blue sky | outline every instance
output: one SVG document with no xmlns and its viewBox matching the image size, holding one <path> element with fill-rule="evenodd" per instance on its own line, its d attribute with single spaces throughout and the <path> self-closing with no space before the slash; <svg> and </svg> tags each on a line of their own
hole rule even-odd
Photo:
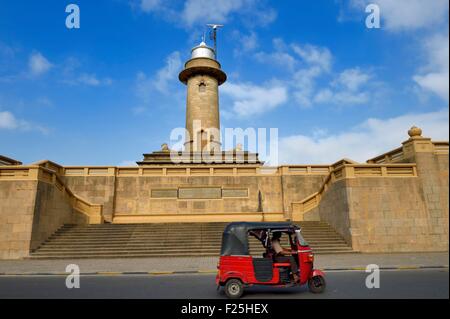
<svg viewBox="0 0 450 319">
<path fill-rule="evenodd" d="M 193 0 L 181 1 L 138 0 L 2 1 L 0 7 L 0 154 L 29 163 L 42 159 L 49 159 L 65 165 L 129 165 L 142 158 L 142 153 L 158 150 L 161 144 L 168 141 L 171 130 L 185 124 L 185 87 L 177 79 L 184 62 L 189 58 L 190 49 L 199 43 L 206 23 L 214 22 L 226 24 L 219 32 L 218 57 L 228 77 L 227 83 L 220 87 L 221 127 L 278 128 L 280 161 L 286 163 L 330 163 L 345 157 L 361 161 L 398 146 L 407 138 L 406 130 L 413 125 L 422 126 L 425 135 L 437 140 L 448 140 L 448 2 L 443 0 L 377 0 L 381 13 L 381 29 L 366 29 L 366 0 L 274 1 L 238 0 L 220 1 Z M 81 15 L 81 29 L 67 29 L 65 7 L 71 3 L 78 4 Z"/>
</svg>

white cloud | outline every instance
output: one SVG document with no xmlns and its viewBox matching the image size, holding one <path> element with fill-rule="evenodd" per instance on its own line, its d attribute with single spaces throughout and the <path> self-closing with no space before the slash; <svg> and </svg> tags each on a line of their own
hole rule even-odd
<svg viewBox="0 0 450 319">
<path fill-rule="evenodd" d="M 379 5 L 381 14 L 382 22 L 381 27 L 394 32 L 400 31 L 415 30 L 422 28 L 428 28 L 437 25 L 446 21 L 448 17 L 448 9 L 449 5 L 448 0 L 362 0 L 351 0 L 351 7 L 358 9 L 363 14 L 365 14 L 364 9 L 370 2 Z"/>
<path fill-rule="evenodd" d="M 313 106 L 313 102 L 312 98 L 314 93 L 316 89 L 316 82 L 317 78 L 323 74 L 323 70 L 317 66 L 311 66 L 311 67 L 299 70 L 294 74 L 292 83 L 295 88 L 294 92 L 294 96 L 300 107 L 304 108 L 308 108 Z"/>
<path fill-rule="evenodd" d="M 265 52 L 258 52 L 254 55 L 255 59 L 261 63 L 268 64 L 272 64 L 280 66 L 292 73 L 290 79 L 285 79 L 286 86 L 289 86 L 293 88 L 292 92 L 293 96 L 302 109 L 312 107 L 314 101 L 313 97 L 316 90 L 316 82 L 323 74 L 328 73 L 331 69 L 333 57 L 328 48 L 316 46 L 309 44 L 295 44 L 288 45 L 280 38 L 276 38 L 272 40 L 274 51 L 269 53 Z"/>
<path fill-rule="evenodd" d="M 106 78 L 100 79 L 94 74 L 90 74 L 84 73 L 80 75 L 76 82 L 80 84 L 86 84 L 84 85 L 94 86 L 109 85 L 113 82 L 112 81 L 110 78 Z"/>
<path fill-rule="evenodd" d="M 332 55 L 328 48 L 324 47 L 315 46 L 310 44 L 301 45 L 293 44 L 292 47 L 294 52 L 305 62 L 310 65 L 318 66 L 325 71 L 329 71 L 331 67 L 332 61 Z"/>
<path fill-rule="evenodd" d="M 4 112 L 0 112 L 0 129 L 15 129 L 19 127 L 19 122 L 18 122 L 13 114 L 7 111 L 2 111 Z"/>
<path fill-rule="evenodd" d="M 293 44 L 292 47 L 293 51 L 298 55 L 306 66 L 295 73 L 293 79 L 293 84 L 296 89 L 294 93 L 294 97 L 302 108 L 308 108 L 313 106 L 314 101 L 313 96 L 316 89 L 316 82 L 319 77 L 330 71 L 332 63 L 332 54 L 327 48 L 315 46 L 310 44 L 301 45 Z"/>
<path fill-rule="evenodd" d="M 369 79 L 370 79 L 370 75 L 369 74 L 364 72 L 359 68 L 350 68 L 352 69 L 347 69 L 340 73 L 338 77 L 335 81 L 336 85 L 345 87 L 349 90 L 351 91 L 355 91 L 359 89 L 362 85 L 366 84 Z"/>
<path fill-rule="evenodd" d="M 8 111 L 0 111 L 0 129 L 11 130 L 21 130 L 26 131 L 33 130 L 37 130 L 44 134 L 48 133 L 48 129 L 44 127 L 36 125 L 35 125 L 24 120 L 16 118 L 13 113 L 12 113 Z"/>
<path fill-rule="evenodd" d="M 246 5 L 253 1 L 243 0 L 212 1 L 208 0 L 186 0 L 183 10 L 181 14 L 183 19 L 188 25 L 192 25 L 199 21 L 203 22 L 207 20 L 222 23 L 226 22 L 230 13 L 240 10 Z"/>
<path fill-rule="evenodd" d="M 248 34 L 244 34 L 238 31 L 234 31 L 232 34 L 233 38 L 237 40 L 238 45 L 234 50 L 234 55 L 237 56 L 244 55 L 242 54 L 248 53 L 254 50 L 258 47 L 259 43 L 258 42 L 258 38 L 257 34 L 253 31 L 252 31 Z"/>
<path fill-rule="evenodd" d="M 282 66 L 292 72 L 295 68 L 297 66 L 298 62 L 295 57 L 288 52 L 289 48 L 281 38 L 273 38 L 272 42 L 274 49 L 274 51 L 270 53 L 260 51 L 254 54 L 255 59 L 259 62 L 265 64 L 273 64 L 278 66 Z"/>
<path fill-rule="evenodd" d="M 113 80 L 108 77 L 99 77 L 94 73 L 88 73 L 81 70 L 82 63 L 78 59 L 74 57 L 68 57 L 60 67 L 62 76 L 63 76 L 62 82 L 69 85 L 83 85 L 95 87 L 104 86 L 108 86 L 112 84 Z"/>
<path fill-rule="evenodd" d="M 253 24 L 264 25 L 270 23 L 276 19 L 276 12 L 271 8 L 265 6 L 263 2 L 255 0 L 224 0 L 220 1 L 202 0 L 186 0 L 180 7 L 180 2 L 173 1 L 151 0 L 139 0 L 138 4 L 138 8 L 144 12 L 149 13 L 157 13 L 162 15 L 166 19 L 180 23 L 184 26 L 191 27 L 198 24 L 203 24 L 209 21 L 216 23 L 224 23 L 230 20 L 233 14 L 241 16 L 246 24 Z"/>
<path fill-rule="evenodd" d="M 157 90 L 163 93 L 167 93 L 168 85 L 169 82 L 177 79 L 178 73 L 182 66 L 182 64 L 179 52 L 175 51 L 168 56 L 166 60 L 166 64 L 164 68 L 160 69 L 157 74 L 154 84 Z"/>
<path fill-rule="evenodd" d="M 441 73 L 430 73 L 420 76 L 414 76 L 414 80 L 423 88 L 431 91 L 437 94 L 443 99 L 448 100 L 449 96 L 449 74 Z"/>
<path fill-rule="evenodd" d="M 419 35 L 418 39 L 421 43 L 422 50 L 426 53 L 427 59 L 426 65 L 419 70 L 412 78 L 415 83 L 426 92 L 431 92 L 448 102 L 449 98 L 449 51 L 448 24 L 449 4 L 448 0 L 366 0 L 352 0 L 350 3 L 350 8 L 357 9 L 360 14 L 365 14 L 364 8 L 370 3 L 374 3 L 380 6 L 382 22 L 381 29 L 394 33 L 403 32 L 422 31 Z M 342 2 L 344 8 L 346 2 Z M 412 52 L 412 55 L 419 55 Z"/>
<path fill-rule="evenodd" d="M 137 76 L 137 89 L 138 95 L 145 99 L 149 97 L 150 93 L 155 90 L 161 93 L 165 94 L 169 94 L 169 86 L 171 82 L 177 80 L 178 73 L 181 69 L 182 65 L 180 54 L 177 50 L 169 55 L 166 59 L 166 63 L 164 67 L 157 71 L 156 75 L 149 78 L 144 72 L 139 72 Z"/>
<path fill-rule="evenodd" d="M 249 35 L 243 35 L 242 38 L 241 47 L 244 52 L 252 51 L 253 50 L 258 47 L 258 38 L 256 33 L 252 31 Z"/>
<path fill-rule="evenodd" d="M 51 69 L 52 65 L 41 53 L 37 52 L 30 54 L 29 61 L 29 69 L 31 74 L 35 76 L 37 76 L 45 73 Z"/>
<path fill-rule="evenodd" d="M 222 93 L 230 97 L 233 101 L 232 112 L 238 116 L 243 117 L 248 117 L 254 115 L 261 114 L 272 110 L 276 108 L 287 101 L 287 92 L 286 88 L 280 85 L 272 85 L 258 86 L 253 84 L 243 83 L 236 83 L 236 84 L 228 82 L 223 85 L 221 89 Z"/>
<path fill-rule="evenodd" d="M 343 158 L 349 158 L 360 162 L 364 162 L 369 159 L 383 153 L 400 146 L 402 142 L 408 138 L 407 133 L 408 129 L 415 124 L 423 129 L 423 136 L 430 137 L 435 140 L 448 140 L 449 136 L 449 119 L 448 108 L 439 111 L 426 113 L 407 114 L 396 117 L 385 119 L 369 118 L 362 123 L 343 132 L 335 134 L 330 134 L 324 131 L 321 135 L 313 134 L 312 136 L 304 135 L 297 135 L 280 138 L 279 145 L 280 162 L 285 163 L 332 163 Z"/>
<path fill-rule="evenodd" d="M 449 97 L 449 38 L 448 34 L 445 35 L 437 34 L 426 40 L 423 46 L 427 56 L 427 63 L 421 72 L 413 77 L 414 81 L 421 87 L 436 94 L 444 100 L 448 101 Z"/>
<path fill-rule="evenodd" d="M 314 103 L 328 103 L 347 106 L 367 103 L 370 98 L 370 91 L 365 87 L 371 77 L 370 74 L 363 71 L 359 68 L 351 68 L 343 71 L 337 76 L 335 80 L 331 82 L 331 87 L 319 90 L 314 97 Z"/>
<path fill-rule="evenodd" d="M 139 5 L 142 11 L 147 12 L 151 12 L 160 8 L 162 4 L 162 1 L 160 0 L 141 0 Z"/>
<path fill-rule="evenodd" d="M 292 88 L 292 95 L 301 108 L 308 108 L 312 107 L 316 104 L 325 103 L 336 105 L 354 105 L 366 103 L 370 100 L 371 94 L 370 87 L 380 83 L 368 83 L 372 75 L 364 71 L 357 67 L 347 69 L 338 74 L 333 71 L 333 56 L 328 48 L 309 44 L 297 44 L 295 43 L 288 45 L 281 39 L 278 38 L 273 40 L 274 51 L 270 53 L 262 52 L 255 53 L 255 59 L 262 63 L 270 63 L 278 65 L 292 72 L 291 78 L 285 81 L 286 85 Z M 320 82 L 325 76 L 334 78 L 326 85 Z"/>
<path fill-rule="evenodd" d="M 313 99 L 315 103 L 327 103 L 331 104 L 347 106 L 367 103 L 370 98 L 369 92 L 363 92 L 341 91 L 337 91 L 335 92 L 329 89 L 322 89 L 315 95 Z"/>
<path fill-rule="evenodd" d="M 254 55 L 256 60 L 261 63 L 266 64 L 272 64 L 285 67 L 287 70 L 292 71 L 294 70 L 297 63 L 296 59 L 288 53 L 275 51 L 275 52 L 268 53 L 264 52 L 258 52 Z"/>
</svg>

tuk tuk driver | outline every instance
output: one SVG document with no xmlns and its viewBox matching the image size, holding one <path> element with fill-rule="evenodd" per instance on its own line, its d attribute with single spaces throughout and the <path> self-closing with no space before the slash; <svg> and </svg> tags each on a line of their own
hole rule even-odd
<svg viewBox="0 0 450 319">
<path fill-rule="evenodd" d="M 271 240 L 272 248 L 275 252 L 275 262 L 289 262 L 291 266 L 291 268 L 295 282 L 299 281 L 298 267 L 290 249 L 289 250 L 282 247 L 280 243 L 280 239 L 282 235 L 282 233 L 280 232 L 274 232 L 272 236 L 272 242 Z"/>
</svg>

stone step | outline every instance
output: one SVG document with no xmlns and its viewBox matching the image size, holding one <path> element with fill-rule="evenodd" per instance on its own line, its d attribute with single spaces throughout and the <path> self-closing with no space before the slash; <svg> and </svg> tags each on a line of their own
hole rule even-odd
<svg viewBox="0 0 450 319">
<path fill-rule="evenodd" d="M 182 224 L 110 224 L 81 226 L 65 225 L 54 234 L 33 253 L 30 258 L 42 259 L 71 258 L 155 257 L 192 256 L 218 256 L 220 252 L 223 230 L 228 223 L 184 223 Z M 302 222 L 296 223 L 302 227 L 304 237 L 315 253 L 342 253 L 353 252 L 340 235 L 335 232 L 330 226 L 322 222 Z M 250 237 L 250 252 L 259 256 L 265 251 L 260 242 L 256 238 Z M 287 237 L 283 237 L 282 244 L 288 246 Z"/>
<path fill-rule="evenodd" d="M 123 224 L 113 224 L 109 223 L 97 225 L 75 225 L 67 224 L 62 226 L 62 228 L 100 228 L 117 227 L 126 228 L 149 227 L 154 227 L 158 228 L 167 227 L 177 228 L 184 227 L 224 227 L 229 224 L 226 222 L 212 222 L 208 223 L 202 222 L 197 223 L 145 223 Z M 329 226 L 326 222 L 316 221 L 301 221 L 292 223 L 302 226 L 312 226 L 317 225 L 324 226 L 328 227 Z"/>
<path fill-rule="evenodd" d="M 73 255 L 69 256 L 51 255 L 37 255 L 29 257 L 28 259 L 41 260 L 54 260 L 65 259 L 69 260 L 78 259 L 102 259 L 139 258 L 153 258 L 160 257 L 164 258 L 175 257 L 190 257 L 193 255 L 190 253 L 178 253 L 176 254 L 168 254 L 164 255 L 158 254 L 133 254 L 119 255 L 115 254 L 109 255 L 100 255 L 95 257 L 88 255 Z M 332 250 L 334 251 L 323 251 L 317 254 L 343 254 L 356 253 L 353 251 L 338 251 Z M 195 257 L 215 257 L 219 255 L 206 252 L 205 254 L 196 254 Z"/>
<path fill-rule="evenodd" d="M 178 231 L 223 231 L 226 226 L 216 227 L 202 227 L 204 228 L 196 227 L 188 227 L 178 228 L 162 227 L 148 228 L 132 227 L 128 228 L 118 227 L 107 227 L 103 228 L 99 227 L 94 228 L 89 226 L 85 227 L 76 226 L 78 227 L 62 228 L 61 227 L 60 232 L 87 232 L 91 231 L 104 232 L 108 232 L 112 231 L 117 232 L 136 232 L 134 231 L 142 232 L 155 231 L 159 232 Z M 323 226 L 312 227 L 309 226 L 304 228 L 305 231 L 321 231 L 321 230 L 325 231 L 329 230 L 329 227 Z"/>
<path fill-rule="evenodd" d="M 144 239 L 117 240 L 113 239 L 105 240 L 69 240 L 62 238 L 55 240 L 50 240 L 43 243 L 42 245 L 89 245 L 93 244 L 98 245 L 156 245 L 154 246 L 163 245 L 172 245 L 195 244 L 203 243 L 210 244 L 221 245 L 221 239 L 217 239 L 213 240 L 209 239 L 195 238 L 197 239 L 192 238 L 184 240 L 170 239 L 162 239 L 156 240 L 152 239 L 142 240 Z M 342 238 L 326 238 L 314 239 L 310 238 L 305 240 L 312 246 L 319 245 L 328 243 L 341 244 L 347 244 Z M 260 241 L 252 240 L 249 244 L 261 245 Z M 289 245 L 288 242 L 283 241 L 282 244 L 285 245 Z"/>
<path fill-rule="evenodd" d="M 90 237 L 77 238 L 60 236 L 61 237 L 52 237 L 46 242 L 71 242 L 75 243 L 80 242 L 97 242 L 101 243 L 118 242 L 143 242 L 150 243 L 154 241 L 157 242 L 172 242 L 177 243 L 181 242 L 198 241 L 208 241 L 221 243 L 223 237 L 205 237 L 201 236 L 195 237 L 188 237 L 180 238 L 172 237 L 168 238 L 167 236 L 153 237 L 112 237 L 108 238 Z M 327 241 L 343 241 L 342 237 L 334 236 L 304 236 L 305 240 L 309 243 L 314 242 Z M 255 239 L 254 240 L 256 242 L 260 242 Z M 288 241 L 282 241 L 284 243 Z"/>
<path fill-rule="evenodd" d="M 60 231 L 53 233 L 54 236 L 58 235 L 71 236 L 88 236 L 92 235 L 101 236 L 108 236 L 115 235 L 119 236 L 142 235 L 165 235 L 169 234 L 173 236 L 175 235 L 179 236 L 194 235 L 201 235 L 199 234 L 209 235 L 222 236 L 223 232 L 222 230 L 218 231 L 195 231 L 191 230 L 191 231 L 180 232 L 176 231 L 160 232 L 117 232 L 113 231 L 105 232 L 87 231 L 82 233 L 80 232 L 74 232 L 66 231 L 68 232 Z M 338 234 L 332 230 L 325 230 L 323 231 L 303 231 L 302 234 Z"/>
<path fill-rule="evenodd" d="M 55 254 L 35 254 L 30 257 L 32 259 L 67 259 L 102 258 L 121 258 L 156 257 L 188 257 L 193 256 L 191 252 L 179 251 L 181 252 L 168 252 L 164 253 L 158 252 L 144 252 L 108 253 L 96 253 L 95 256 L 85 254 L 81 253 L 77 254 L 76 253 L 68 254 L 64 255 L 59 253 Z M 317 254 L 336 254 L 355 253 L 355 251 L 348 249 L 344 249 L 340 250 L 334 249 L 326 250 L 328 249 L 324 249 L 319 251 L 317 250 L 313 251 Z M 211 256 L 218 257 L 219 252 L 196 252 L 195 255 L 197 257 L 202 257 Z M 253 253 L 254 256 L 259 256 L 259 254 Z"/>
<path fill-rule="evenodd" d="M 223 229 L 229 224 L 218 224 L 210 225 L 199 223 L 199 225 L 195 224 L 182 224 L 184 225 L 176 224 L 114 224 L 87 225 L 66 226 L 62 226 L 61 229 L 124 229 L 203 229 Z M 327 228 L 330 227 L 326 224 L 297 224 L 298 226 L 308 228 Z"/>
<path fill-rule="evenodd" d="M 110 236 L 111 234 L 122 235 L 133 235 L 131 234 L 140 235 L 163 234 L 169 234 L 183 236 L 189 234 L 207 234 L 222 235 L 223 231 L 222 229 L 220 230 L 197 230 L 175 231 L 172 230 L 168 231 L 126 231 L 128 232 L 120 231 L 112 231 L 114 230 L 106 231 L 97 231 L 93 230 L 73 231 L 70 230 L 66 231 L 58 231 L 53 234 L 57 235 L 61 234 L 68 235 L 79 236 L 86 235 L 90 235 L 94 234 L 100 236 Z M 301 232 L 304 234 L 320 234 L 324 233 L 329 234 L 337 233 L 333 230 L 328 229 L 326 230 L 305 230 Z"/>
<path fill-rule="evenodd" d="M 120 240 L 121 241 L 111 241 L 113 240 L 105 241 L 80 241 L 54 240 L 43 243 L 42 247 L 43 246 L 97 246 L 106 245 L 110 246 L 137 245 L 148 246 L 171 245 L 177 245 L 196 244 L 200 243 L 207 244 L 221 245 L 221 241 L 203 241 L 200 239 L 192 239 L 184 241 L 170 240 L 165 240 L 156 241 L 152 241 L 130 240 L 125 242 Z M 313 246 L 319 244 L 341 244 L 346 245 L 345 241 L 341 239 L 336 240 L 324 239 L 319 240 L 308 240 L 309 245 Z M 254 240 L 250 241 L 250 245 L 262 245 L 259 241 Z M 287 244 L 287 242 L 283 244 Z"/>
</svg>

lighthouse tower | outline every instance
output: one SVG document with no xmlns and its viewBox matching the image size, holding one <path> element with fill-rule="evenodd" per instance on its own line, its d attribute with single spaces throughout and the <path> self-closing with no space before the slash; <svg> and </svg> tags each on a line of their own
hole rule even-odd
<svg viewBox="0 0 450 319">
<path fill-rule="evenodd" d="M 179 80 L 187 86 L 186 113 L 186 131 L 185 150 L 192 152 L 199 152 L 206 151 L 219 152 L 221 147 L 220 138 L 219 95 L 218 90 L 219 86 L 226 81 L 226 75 L 221 69 L 221 65 L 216 59 L 215 51 L 204 42 L 201 42 L 198 46 L 194 47 L 191 52 L 191 57 L 185 64 L 184 68 L 179 75 Z"/>
<path fill-rule="evenodd" d="M 192 49 L 190 57 L 179 74 L 179 80 L 186 85 L 187 90 L 186 101 L 186 113 L 184 150 L 180 151 L 174 151 L 165 143 L 161 145 L 161 150 L 145 154 L 143 160 L 136 163 L 140 165 L 177 165 L 181 164 L 198 165 L 211 164 L 218 165 L 222 164 L 257 165 L 263 164 L 258 158 L 258 154 L 242 150 L 240 146 L 230 150 L 224 150 L 221 144 L 219 104 L 219 86 L 226 82 L 227 77 L 220 64 L 217 60 L 217 52 L 203 41 Z M 181 161 L 173 161 L 172 154 L 176 154 Z"/>
</svg>

